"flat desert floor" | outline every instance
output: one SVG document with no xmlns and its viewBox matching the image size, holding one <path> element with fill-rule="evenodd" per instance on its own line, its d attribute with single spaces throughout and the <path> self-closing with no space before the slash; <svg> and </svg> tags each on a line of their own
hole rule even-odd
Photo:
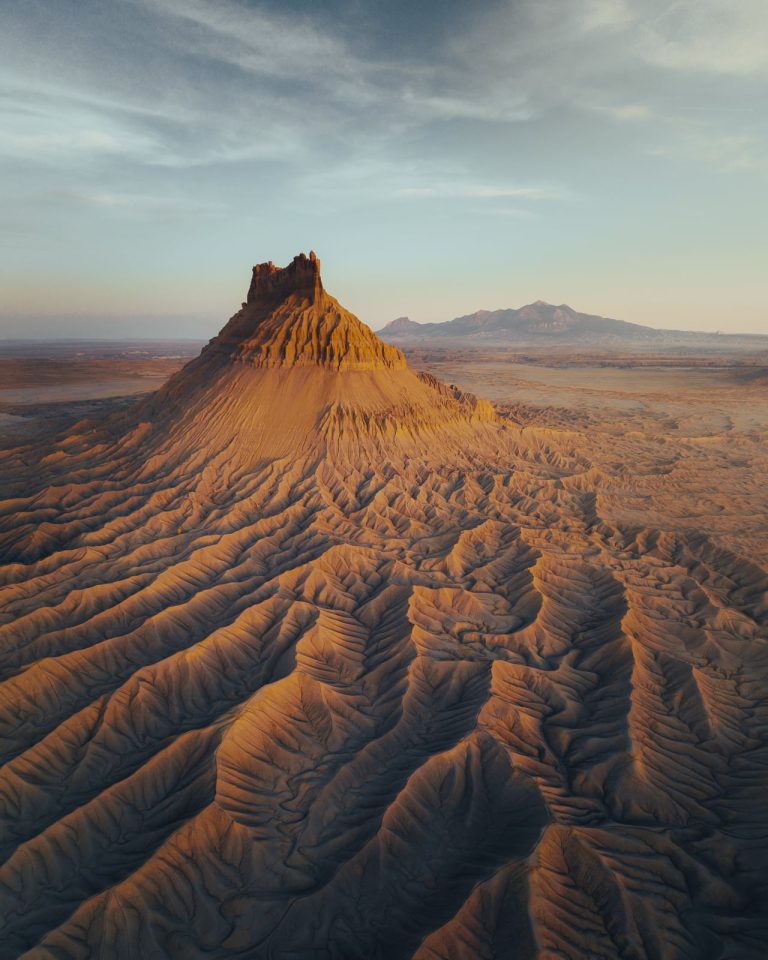
<svg viewBox="0 0 768 960">
<path fill-rule="evenodd" d="M 27 341 L 0 341 L 0 437 L 11 435 L 17 439 L 25 434 L 33 435 L 49 427 L 115 409 L 159 388 L 175 371 L 199 353 L 202 343 L 198 341 L 160 341 L 147 343 L 126 341 L 65 341 L 50 343 Z"/>
<path fill-rule="evenodd" d="M 493 402 L 504 414 L 522 424 L 548 425 L 561 436 L 567 433 L 574 448 L 602 475 L 596 488 L 606 496 L 601 515 L 617 521 L 658 524 L 668 529 L 693 526 L 717 536 L 726 547 L 768 563 L 768 486 L 763 481 L 768 465 L 768 357 L 718 356 L 574 356 L 512 355 L 500 358 L 491 354 L 429 350 L 409 352 L 409 363 Z"/>
</svg>

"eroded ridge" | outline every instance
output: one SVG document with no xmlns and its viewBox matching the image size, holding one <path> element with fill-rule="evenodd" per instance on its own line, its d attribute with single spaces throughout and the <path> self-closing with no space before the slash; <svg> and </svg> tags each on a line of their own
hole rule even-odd
<svg viewBox="0 0 768 960">
<path fill-rule="evenodd" d="M 0 651 L 0 839 L 0 956 L 10 958 L 405 958 L 443 960 L 512 958 L 758 958 L 766 939 L 768 582 L 764 569 L 698 534 L 608 523 L 602 518 L 587 459 L 552 431 L 503 423 L 468 398 L 402 370 L 263 369 L 218 357 L 191 365 L 148 405 L 105 426 L 85 421 L 69 436 L 12 450 L 0 511 Z"/>
<path fill-rule="evenodd" d="M 406 369 L 405 357 L 399 349 L 384 342 L 324 290 L 320 274 L 320 262 L 312 251 L 308 257 L 300 253 L 287 267 L 280 269 L 270 262 L 256 265 L 246 301 L 210 345 L 207 352 L 219 352 L 255 366 L 317 365 L 336 370 Z"/>
</svg>

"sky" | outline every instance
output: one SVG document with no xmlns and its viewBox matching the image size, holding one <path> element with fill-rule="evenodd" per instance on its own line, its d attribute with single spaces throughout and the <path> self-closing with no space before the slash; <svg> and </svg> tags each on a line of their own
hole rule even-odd
<svg viewBox="0 0 768 960">
<path fill-rule="evenodd" d="M 254 262 L 287 263 L 297 252 L 314 249 L 322 261 L 325 287 L 374 329 L 403 314 L 422 323 L 539 300 L 658 327 L 768 333 L 768 17 L 764 0 L 418 0 L 325 0 L 0 0 L 0 337 L 212 337 L 244 299 Z"/>
</svg>

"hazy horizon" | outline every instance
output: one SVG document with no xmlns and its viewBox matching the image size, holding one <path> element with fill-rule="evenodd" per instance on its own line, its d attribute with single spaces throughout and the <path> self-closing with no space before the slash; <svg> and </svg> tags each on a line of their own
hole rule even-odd
<svg viewBox="0 0 768 960">
<path fill-rule="evenodd" d="M 213 338 L 229 317 L 229 313 L 221 316 L 127 315 L 98 314 L 93 316 L 55 315 L 0 317 L 0 343 L 14 341 L 108 341 L 114 342 L 179 341 L 206 341 Z M 379 321 L 373 321 L 360 317 L 377 334 L 392 321 L 404 316 L 419 324 L 442 323 L 476 313 L 520 308 L 529 304 L 516 304 L 503 307 L 483 307 L 436 320 L 416 319 L 413 315 L 405 314 Z M 649 323 L 645 326 L 674 331 L 751 337 L 768 337 L 768 330 L 681 327 Z M 578 313 L 590 314 L 595 313 L 566 303 L 549 305 L 573 307 Z M 109 329 L 109 324 L 123 324 L 128 330 L 116 331 Z M 157 323 L 161 323 L 165 332 L 157 333 Z M 622 320 L 626 318 L 614 316 L 610 319 Z M 36 324 L 41 328 L 35 332 Z"/>
<path fill-rule="evenodd" d="M 661 328 L 768 334 L 768 279 L 763 262 L 768 163 L 768 19 L 759 0 L 730 4 L 723 0 L 524 0 L 468 5 L 457 2 L 377 5 L 356 0 L 326 3 L 231 0 L 118 0 L 105 4 L 89 0 L 10 0 L 4 7 L 0 149 L 2 266 L 0 272 L 0 337 L 110 337 L 111 318 L 162 337 L 211 337 L 240 304 L 255 262 L 287 263 L 297 252 L 314 248 L 322 260 L 326 288 L 376 330 L 402 314 L 420 322 L 444 321 L 482 309 L 503 309 L 542 299 L 586 312 Z"/>
</svg>

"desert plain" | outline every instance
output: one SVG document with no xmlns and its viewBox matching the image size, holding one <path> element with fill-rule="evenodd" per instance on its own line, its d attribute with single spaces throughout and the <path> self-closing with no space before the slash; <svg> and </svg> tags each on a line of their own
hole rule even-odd
<svg viewBox="0 0 768 960">
<path fill-rule="evenodd" d="M 561 431 L 592 463 L 636 492 L 636 498 L 615 496 L 614 508 L 649 513 L 681 527 L 698 525 L 723 537 L 723 542 L 768 563 L 768 490 L 762 481 L 768 468 L 768 348 L 651 353 L 639 351 L 528 346 L 522 351 L 453 346 L 405 348 L 409 364 L 492 402 L 503 416 L 521 424 Z M 196 340 L 134 341 L 14 341 L 0 345 L 0 442 L 37 432 L 45 433 L 87 415 L 99 417 L 150 394 L 200 351 L 204 343 Z"/>
</svg>

